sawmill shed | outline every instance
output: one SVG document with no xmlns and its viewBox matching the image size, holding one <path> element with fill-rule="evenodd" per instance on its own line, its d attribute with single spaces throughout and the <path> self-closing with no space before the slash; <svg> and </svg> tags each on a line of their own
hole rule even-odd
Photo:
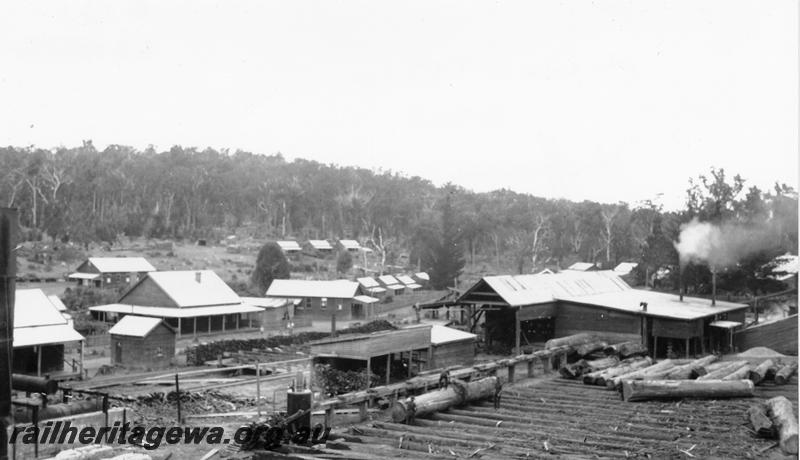
<svg viewBox="0 0 800 460">
<path fill-rule="evenodd" d="M 79 266 L 74 273 L 67 275 L 69 279 L 76 280 L 78 286 L 86 286 L 102 288 L 115 288 L 128 286 L 137 282 L 148 273 L 157 270 L 144 257 L 90 257 Z"/>
<path fill-rule="evenodd" d="M 207 270 L 197 271 L 174 271 L 152 272 L 123 294 L 117 303 L 92 307 L 89 309 L 95 318 L 109 322 L 116 322 L 125 315 L 131 314 L 165 319 L 168 324 L 175 329 L 179 337 L 186 335 L 208 334 L 254 328 L 258 325 L 259 315 L 263 313 L 263 308 L 247 304 L 222 280 L 213 271 Z"/>
<path fill-rule="evenodd" d="M 111 364 L 135 368 L 160 368 L 169 367 L 175 354 L 176 331 L 161 318 L 127 315 L 118 322 L 109 330 L 111 349 Z"/>
<path fill-rule="evenodd" d="M 743 324 L 748 305 L 719 301 L 689 297 L 632 288 L 612 271 L 566 271 L 555 274 L 487 276 L 483 278 L 467 290 L 456 302 L 469 309 L 472 328 L 482 319 L 485 327 L 485 341 L 503 343 L 519 351 L 522 345 L 583 332 L 589 332 L 611 341 L 640 340 L 657 356 L 664 356 L 669 350 L 687 355 L 731 347 L 732 332 Z"/>
</svg>

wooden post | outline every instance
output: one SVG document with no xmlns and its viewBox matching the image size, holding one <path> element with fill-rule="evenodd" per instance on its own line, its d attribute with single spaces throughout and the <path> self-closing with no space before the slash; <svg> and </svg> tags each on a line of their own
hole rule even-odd
<svg viewBox="0 0 800 460">
<path fill-rule="evenodd" d="M 360 421 L 364 421 L 366 420 L 368 416 L 368 411 L 367 402 L 366 400 L 359 403 L 359 417 Z"/>
<path fill-rule="evenodd" d="M 207 318 L 208 322 L 208 334 L 211 334 L 212 330 L 211 326 L 212 322 L 212 317 L 210 314 Z"/>
<path fill-rule="evenodd" d="M 408 378 L 411 378 L 412 374 L 413 358 L 413 350 L 409 350 L 408 367 Z"/>
<path fill-rule="evenodd" d="M 237 313 L 236 316 L 235 327 L 238 331 L 240 328 L 240 314 Z"/>
<path fill-rule="evenodd" d="M 510 383 L 514 383 L 516 365 L 515 364 L 511 364 L 507 367 L 507 371 L 508 381 Z"/>
<path fill-rule="evenodd" d="M 527 372 L 526 376 L 531 379 L 534 375 L 534 363 L 532 359 L 527 360 Z"/>
<path fill-rule="evenodd" d="M 260 362 L 256 361 L 256 400 L 257 414 L 260 419 L 261 414 L 260 405 L 261 407 L 261 402 L 260 379 Z"/>
<path fill-rule="evenodd" d="M 366 379 L 366 389 L 369 389 L 370 387 L 371 364 L 371 358 L 368 357 L 367 359 L 366 374 L 367 372 Z"/>
<path fill-rule="evenodd" d="M 222 321 L 222 332 L 224 333 L 226 329 L 226 319 L 227 315 L 221 315 Z"/>
<path fill-rule="evenodd" d="M 520 309 L 518 307 L 515 311 L 515 354 L 517 355 L 521 354 L 520 340 L 521 330 L 520 324 L 519 313 Z"/>
<path fill-rule="evenodd" d="M 688 338 L 686 339 L 685 340 L 685 358 L 689 358 L 689 354 L 690 339 Z"/>
<path fill-rule="evenodd" d="M 41 376 L 41 360 L 42 362 L 41 353 L 41 345 L 37 345 L 36 347 L 37 351 L 37 376 Z"/>
<path fill-rule="evenodd" d="M 179 316 L 178 320 L 177 333 L 177 337 L 180 338 L 181 336 L 181 319 Z"/>
<path fill-rule="evenodd" d="M 84 355 L 85 341 L 81 339 L 80 344 L 79 359 L 79 363 L 80 379 L 83 380 L 84 376 Z"/>
<path fill-rule="evenodd" d="M 330 428 L 333 426 L 335 415 L 335 410 L 334 406 L 330 406 L 326 409 L 325 414 L 325 424 L 326 428 Z"/>
<path fill-rule="evenodd" d="M 388 353 L 387 355 L 386 366 L 386 376 L 385 381 L 386 385 L 389 385 L 390 381 L 390 375 L 391 357 L 392 353 Z"/>
<path fill-rule="evenodd" d="M 180 391 L 179 386 L 179 376 L 176 372 L 175 377 L 176 394 L 177 410 L 177 420 L 178 424 L 182 424 L 181 409 Z"/>
<path fill-rule="evenodd" d="M 652 357 L 653 359 L 657 359 L 656 353 L 657 355 L 658 341 L 658 336 L 653 336 L 654 342 L 653 340 L 654 345 L 653 346 Z"/>
<path fill-rule="evenodd" d="M 197 337 L 197 317 L 194 317 L 193 320 L 193 336 Z"/>
</svg>

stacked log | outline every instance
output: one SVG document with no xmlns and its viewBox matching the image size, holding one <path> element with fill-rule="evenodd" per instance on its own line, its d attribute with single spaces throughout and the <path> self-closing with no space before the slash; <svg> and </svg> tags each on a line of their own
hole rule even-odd
<svg viewBox="0 0 800 460">
<path fill-rule="evenodd" d="M 593 372 L 583 376 L 583 381 L 585 384 L 605 386 L 607 380 L 616 376 L 631 372 L 652 365 L 652 359 L 648 357 L 643 358 L 631 358 L 622 362 L 617 366 L 606 369 Z"/>
<path fill-rule="evenodd" d="M 774 363 L 771 359 L 767 359 L 753 369 L 750 370 L 748 377 L 753 383 L 757 385 L 766 379 L 769 369 L 773 367 Z"/>
<path fill-rule="evenodd" d="M 580 333 L 574 335 L 548 340 L 545 344 L 545 349 L 548 350 L 562 346 L 570 346 L 574 347 L 585 344 L 597 341 L 596 337 L 594 335 L 587 333 Z"/>
<path fill-rule="evenodd" d="M 653 374 L 657 372 L 667 370 L 675 367 L 675 363 L 672 360 L 668 359 L 657 363 L 657 364 L 614 377 L 606 381 L 606 387 L 613 389 L 618 387 L 623 380 L 641 380 L 647 378 L 648 374 Z"/>
<path fill-rule="evenodd" d="M 751 368 L 748 363 L 735 370 L 731 373 L 721 379 L 726 381 L 729 380 L 738 380 L 747 379 Z"/>
<path fill-rule="evenodd" d="M 788 383 L 793 375 L 798 369 L 798 362 L 794 362 L 783 366 L 778 369 L 775 375 L 774 379 L 776 384 L 780 385 L 784 385 Z"/>
<path fill-rule="evenodd" d="M 673 368 L 665 373 L 664 379 L 671 380 L 685 380 L 690 378 L 695 369 L 702 368 L 712 363 L 718 359 L 718 357 L 714 355 L 709 355 L 702 358 L 697 359 L 687 364 Z"/>
<path fill-rule="evenodd" d="M 624 359 L 637 356 L 643 356 L 647 354 L 647 349 L 641 342 L 624 342 L 616 344 L 610 345 L 605 348 L 605 353 L 609 355 L 614 354 L 619 356 L 620 358 Z"/>
<path fill-rule="evenodd" d="M 619 359 L 615 356 L 610 356 L 605 358 L 594 360 L 581 360 L 574 363 L 565 365 L 560 368 L 559 372 L 563 377 L 571 379 L 581 377 L 582 375 L 606 369 L 615 366 L 619 363 Z"/>
<path fill-rule="evenodd" d="M 690 377 L 690 379 L 698 378 L 716 370 L 722 367 L 729 365 L 730 362 L 715 361 L 716 362 L 703 366 L 693 368 Z"/>
<path fill-rule="evenodd" d="M 729 381 L 715 380 L 623 380 L 622 385 L 622 392 L 623 400 L 631 402 L 659 399 L 704 398 L 712 399 L 742 397 L 750 397 L 754 395 L 755 385 L 749 380 L 733 380 Z"/>
<path fill-rule="evenodd" d="M 769 415 L 778 433 L 779 443 L 782 450 L 787 454 L 794 455 L 798 455 L 798 425 L 797 418 L 793 410 L 792 404 L 785 396 L 779 396 L 766 401 Z"/>
<path fill-rule="evenodd" d="M 697 380 L 718 380 L 723 378 L 727 376 L 748 363 L 745 361 L 731 361 L 715 370 L 706 374 L 698 378 Z"/>
<path fill-rule="evenodd" d="M 609 345 L 603 341 L 595 341 L 575 346 L 574 349 L 575 353 L 581 356 L 586 356 L 591 354 L 597 351 L 603 351 Z"/>
</svg>

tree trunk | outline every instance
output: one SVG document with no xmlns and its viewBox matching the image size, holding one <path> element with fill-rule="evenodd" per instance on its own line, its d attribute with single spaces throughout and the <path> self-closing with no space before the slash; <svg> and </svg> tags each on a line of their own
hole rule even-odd
<svg viewBox="0 0 800 460">
<path fill-rule="evenodd" d="M 747 412 L 748 418 L 758 436 L 765 438 L 773 439 L 777 437 L 777 431 L 771 419 L 768 414 L 767 406 L 763 403 L 758 403 L 749 407 Z"/>
<path fill-rule="evenodd" d="M 722 380 L 726 381 L 733 380 L 738 380 L 747 379 L 751 368 L 748 363 L 736 369 L 734 372 L 733 372 L 722 378 Z"/>
<path fill-rule="evenodd" d="M 793 375 L 798 369 L 798 363 L 794 362 L 779 368 L 775 375 L 774 379 L 776 384 L 780 385 L 784 385 L 788 383 Z"/>
<path fill-rule="evenodd" d="M 545 343 L 545 349 L 550 349 L 558 347 L 563 345 L 576 346 L 581 345 L 595 341 L 596 339 L 592 334 L 586 333 L 577 334 L 549 340 Z"/>
<path fill-rule="evenodd" d="M 652 364 L 652 360 L 648 357 L 646 358 L 638 358 L 627 361 L 620 362 L 619 365 L 585 374 L 583 377 L 583 381 L 585 384 L 594 385 L 594 384 L 604 386 L 607 379 L 649 366 Z"/>
<path fill-rule="evenodd" d="M 493 376 L 470 382 L 465 382 L 458 380 L 453 380 L 447 389 L 439 389 L 425 393 L 414 398 L 415 411 L 413 416 L 420 416 L 458 406 L 466 402 L 488 398 L 494 396 L 498 378 Z M 406 421 L 409 408 L 409 400 L 395 402 L 391 413 L 393 422 Z"/>
<path fill-rule="evenodd" d="M 691 362 L 691 363 L 681 366 L 679 366 L 667 372 L 664 378 L 670 380 L 683 380 L 688 379 L 692 376 L 693 369 L 705 366 L 712 363 L 718 359 L 718 357 L 714 355 L 710 355 Z"/>
<path fill-rule="evenodd" d="M 747 363 L 746 361 L 733 361 L 709 373 L 698 378 L 697 380 L 717 380 L 722 378 L 728 375 L 737 370 Z"/>
<path fill-rule="evenodd" d="M 606 381 L 606 386 L 609 388 L 617 388 L 623 380 L 635 380 L 644 378 L 650 373 L 671 369 L 675 364 L 672 360 L 668 359 L 654 365 L 633 371 L 625 374 L 619 375 L 611 379 Z"/>
<path fill-rule="evenodd" d="M 798 455 L 798 426 L 797 417 L 794 413 L 792 404 L 785 396 L 779 396 L 766 401 L 768 411 L 773 423 L 777 429 L 781 449 L 787 454 L 794 455 Z"/>
<path fill-rule="evenodd" d="M 757 385 L 764 380 L 766 376 L 768 371 L 774 364 L 771 359 L 767 359 L 760 364 L 754 369 L 750 370 L 748 377 L 753 383 Z"/>
<path fill-rule="evenodd" d="M 711 399 L 741 397 L 750 397 L 754 395 L 754 384 L 748 380 L 729 381 L 713 380 L 700 381 L 684 380 L 680 381 L 664 380 L 648 380 L 640 381 L 624 380 L 622 384 L 623 400 L 630 402 L 657 399 L 704 398 Z"/>
</svg>

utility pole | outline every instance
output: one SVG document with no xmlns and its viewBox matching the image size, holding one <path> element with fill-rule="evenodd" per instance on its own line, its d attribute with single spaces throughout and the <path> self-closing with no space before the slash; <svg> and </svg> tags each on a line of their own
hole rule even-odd
<svg viewBox="0 0 800 460">
<path fill-rule="evenodd" d="M 8 427 L 12 424 L 11 413 L 11 381 L 13 357 L 13 345 L 16 265 L 16 257 L 14 253 L 18 229 L 18 210 L 10 208 L 0 208 L 0 460 L 8 460 Z"/>
</svg>

